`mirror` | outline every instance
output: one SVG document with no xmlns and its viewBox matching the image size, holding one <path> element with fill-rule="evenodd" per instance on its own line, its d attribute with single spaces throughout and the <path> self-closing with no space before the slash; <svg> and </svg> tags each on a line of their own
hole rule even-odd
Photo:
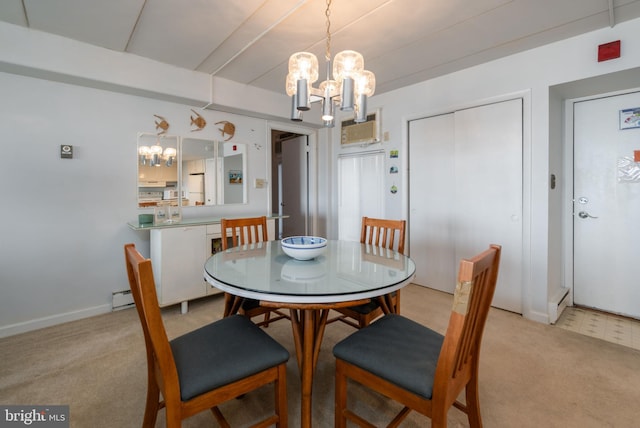
<svg viewBox="0 0 640 428">
<path fill-rule="evenodd" d="M 178 205 L 178 167 L 179 163 L 178 136 L 147 134 L 138 134 L 138 177 L 137 181 L 138 191 L 138 207 L 148 207 L 160 205 Z"/>
<path fill-rule="evenodd" d="M 218 163 L 219 169 L 218 202 L 220 204 L 239 204 L 246 203 L 246 184 L 245 180 L 246 162 L 246 145 L 232 142 L 220 142 L 218 146 Z"/>
<path fill-rule="evenodd" d="M 191 138 L 180 138 L 176 136 L 162 136 L 140 133 L 138 137 L 138 207 L 143 208 L 163 205 L 201 206 L 246 203 L 246 184 L 244 179 L 246 172 L 246 144 Z"/>
<path fill-rule="evenodd" d="M 216 205 L 216 189 L 217 185 L 216 164 L 216 154 L 217 142 L 212 140 L 208 140 L 188 138 L 184 138 L 181 145 L 182 159 L 182 164 L 181 187 L 184 200 L 183 206 L 193 206 Z"/>
</svg>

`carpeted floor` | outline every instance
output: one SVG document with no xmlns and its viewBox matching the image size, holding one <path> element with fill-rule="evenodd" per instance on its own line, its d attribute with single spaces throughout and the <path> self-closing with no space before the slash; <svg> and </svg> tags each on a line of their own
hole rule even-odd
<svg viewBox="0 0 640 428">
<path fill-rule="evenodd" d="M 480 372 L 481 409 L 485 427 L 563 427 L 600 427 L 632 428 L 640 424 L 640 351 L 562 329 L 529 321 L 509 312 L 492 309 L 484 336 Z M 141 425 L 145 398 L 146 374 L 143 338 L 135 310 L 129 309 L 7 338 L 0 340 L 0 403 L 25 405 L 54 404 L 70 404 L 71 427 L 137 427 Z M 314 384 L 313 419 L 316 427 L 333 427 L 333 358 L 330 348 L 339 340 L 355 330 L 343 323 L 333 323 L 327 327 Z M 452 300 L 450 295 L 410 284 L 402 293 L 402 314 L 441 332 L 445 331 Z M 223 303 L 219 296 L 189 303 L 189 313 L 181 316 L 178 306 L 165 309 L 164 313 L 168 336 L 174 337 L 220 317 Z M 234 426 L 247 426 L 259 415 L 272 411 L 271 389 L 264 389 L 223 405 L 222 410 Z M 291 356 L 288 366 L 289 426 L 299 426 L 299 379 L 290 327 L 288 321 L 279 321 L 265 330 L 290 350 Z M 384 398 L 354 385 L 350 387 L 349 400 L 376 424 L 386 425 L 398 407 Z M 184 427 L 214 427 L 217 423 L 206 411 L 186 421 Z M 454 408 L 449 413 L 449 427 L 468 427 L 465 415 Z M 430 427 L 429 419 L 414 413 L 404 422 L 403 427 Z M 164 426 L 164 416 L 161 411 L 156 426 Z"/>
</svg>

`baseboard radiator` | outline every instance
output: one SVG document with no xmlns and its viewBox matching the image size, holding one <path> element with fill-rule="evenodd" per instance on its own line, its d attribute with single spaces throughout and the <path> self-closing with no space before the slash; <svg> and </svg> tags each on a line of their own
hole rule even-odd
<svg viewBox="0 0 640 428">
<path fill-rule="evenodd" d="M 119 310 L 131 307 L 135 305 L 132 294 L 131 295 L 131 290 L 121 290 L 123 291 L 112 292 L 112 311 Z"/>
<path fill-rule="evenodd" d="M 554 296 L 550 301 L 548 311 L 550 324 L 555 324 L 561 315 L 564 310 L 568 305 L 570 299 L 569 292 L 570 290 L 567 288 L 561 288 Z"/>
</svg>

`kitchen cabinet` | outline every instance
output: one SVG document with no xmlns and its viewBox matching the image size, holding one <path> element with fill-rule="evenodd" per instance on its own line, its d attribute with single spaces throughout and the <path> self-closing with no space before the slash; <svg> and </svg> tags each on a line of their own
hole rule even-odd
<svg viewBox="0 0 640 428">
<path fill-rule="evenodd" d="M 182 313 L 186 313 L 188 309 L 188 301 L 210 295 L 222 293 L 219 289 L 212 287 L 204 280 L 203 271 L 205 261 L 214 253 L 221 249 L 221 232 L 220 219 L 208 220 L 191 219 L 183 221 L 179 224 L 151 226 L 145 226 L 129 223 L 130 227 L 135 230 L 150 229 L 150 253 L 159 304 L 163 307 L 180 303 Z M 271 217 L 267 219 L 267 233 L 270 238 L 275 237 L 275 218 Z"/>
<path fill-rule="evenodd" d="M 184 163 L 187 174 L 204 174 L 205 172 L 205 159 L 194 159 L 196 160 L 185 161 Z"/>
<path fill-rule="evenodd" d="M 150 250 L 159 304 L 163 306 L 184 302 L 207 295 L 207 286 L 204 281 L 202 272 L 203 266 L 208 256 L 206 249 L 206 226 L 189 226 L 183 227 L 151 230 Z"/>
<path fill-rule="evenodd" d="M 139 187 L 153 187 L 144 184 L 158 182 L 164 183 L 169 182 L 177 182 L 177 163 L 175 163 L 170 166 L 162 165 L 158 167 L 154 166 L 139 166 Z"/>
</svg>

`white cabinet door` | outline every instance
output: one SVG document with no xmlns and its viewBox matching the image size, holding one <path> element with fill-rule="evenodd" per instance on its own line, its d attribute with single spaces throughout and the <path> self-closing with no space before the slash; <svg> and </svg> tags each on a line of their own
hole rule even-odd
<svg viewBox="0 0 640 428">
<path fill-rule="evenodd" d="M 161 306 L 183 302 L 207 295 L 207 285 L 204 280 L 203 271 L 204 264 L 207 258 L 206 226 L 151 229 L 151 246 L 150 250 L 159 302 Z"/>
<path fill-rule="evenodd" d="M 459 259 L 473 256 L 494 243 L 503 246 L 499 279 L 492 305 L 518 313 L 522 312 L 521 292 L 522 276 L 522 101 L 517 99 L 463 110 L 450 114 L 412 121 L 409 130 L 410 209 L 409 228 L 410 255 L 416 263 L 416 283 L 449 292 L 454 289 Z"/>
</svg>

